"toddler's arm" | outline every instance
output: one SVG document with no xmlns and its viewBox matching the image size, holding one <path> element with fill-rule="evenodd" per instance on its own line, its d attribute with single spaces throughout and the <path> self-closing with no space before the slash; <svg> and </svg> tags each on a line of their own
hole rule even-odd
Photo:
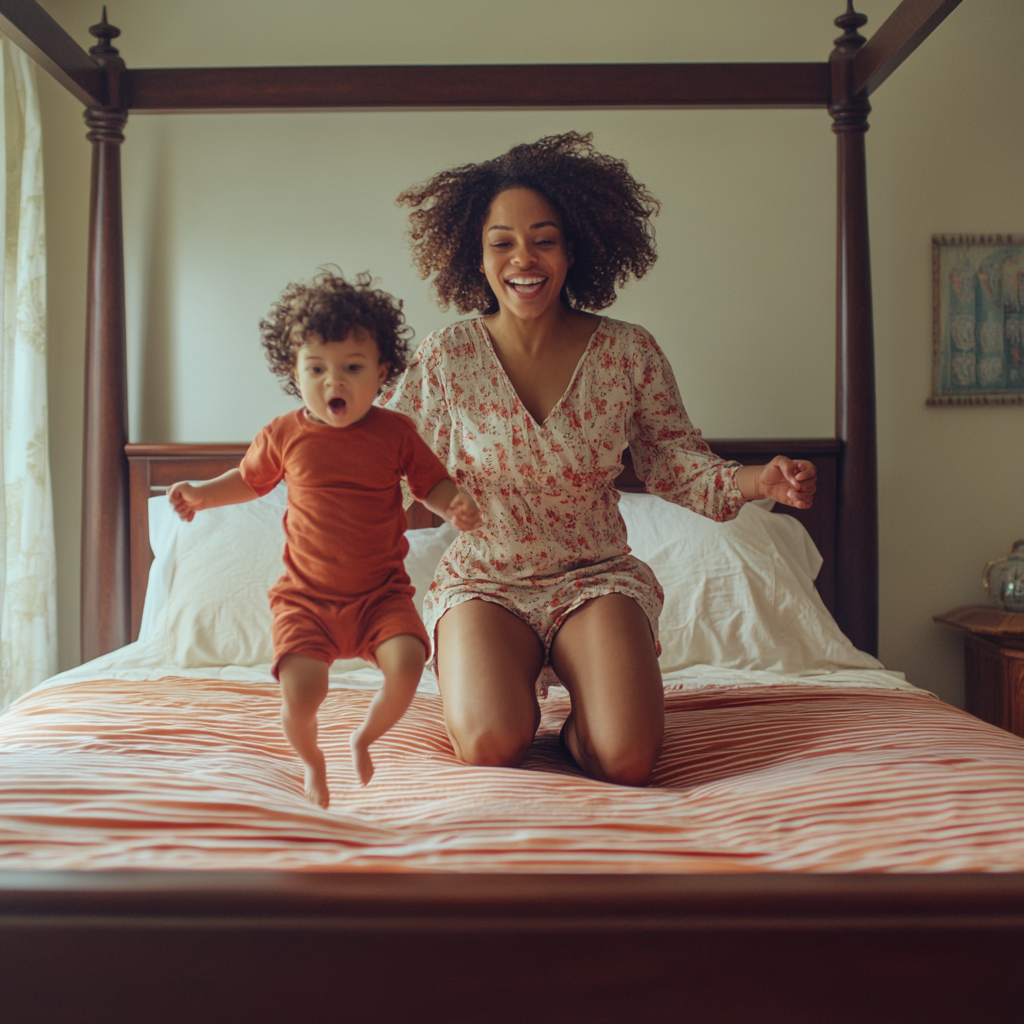
<svg viewBox="0 0 1024 1024">
<path fill-rule="evenodd" d="M 816 487 L 817 470 L 813 463 L 805 460 L 792 460 L 784 456 L 777 456 L 768 465 L 740 467 L 736 475 L 736 481 L 745 499 L 752 500 L 767 498 L 798 508 L 811 508 Z"/>
<path fill-rule="evenodd" d="M 452 524 L 461 531 L 477 529 L 482 523 L 480 512 L 475 500 L 467 493 L 459 489 L 452 479 L 444 479 L 434 486 L 423 501 L 423 504 L 433 512 Z"/>
<path fill-rule="evenodd" d="M 197 511 L 232 504 L 242 503 L 255 499 L 257 495 L 242 477 L 237 467 L 211 480 L 195 484 L 188 482 L 178 482 L 169 488 L 167 494 L 174 510 L 183 520 L 191 522 Z"/>
</svg>

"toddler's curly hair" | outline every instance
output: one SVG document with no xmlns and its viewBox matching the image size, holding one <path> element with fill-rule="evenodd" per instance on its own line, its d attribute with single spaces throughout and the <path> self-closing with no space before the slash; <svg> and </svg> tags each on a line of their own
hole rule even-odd
<svg viewBox="0 0 1024 1024">
<path fill-rule="evenodd" d="M 443 309 L 453 305 L 459 313 L 498 311 L 497 299 L 481 271 L 482 234 L 486 213 L 497 194 L 511 188 L 527 188 L 542 194 L 560 214 L 571 261 L 561 298 L 571 308 L 600 311 L 613 303 L 617 287 L 644 275 L 656 261 L 652 219 L 661 207 L 649 190 L 630 175 L 626 162 L 594 151 L 591 133 L 567 132 L 516 146 L 495 159 L 448 170 L 401 193 L 395 202 L 411 207 L 410 232 L 414 262 L 424 279 L 436 273 L 433 286 Z"/>
<path fill-rule="evenodd" d="M 415 331 L 405 321 L 402 302 L 383 290 L 372 287 L 373 279 L 368 272 L 359 273 L 353 283 L 328 268 L 321 268 L 311 282 L 294 282 L 288 285 L 265 319 L 260 321 L 261 342 L 272 371 L 280 380 L 285 392 L 296 397 L 301 396 L 294 377 L 298 348 L 313 335 L 318 335 L 326 342 L 343 340 L 356 328 L 362 328 L 375 339 L 380 361 L 390 367 L 386 383 L 393 381 L 406 369 L 409 356 L 409 343 Z"/>
</svg>

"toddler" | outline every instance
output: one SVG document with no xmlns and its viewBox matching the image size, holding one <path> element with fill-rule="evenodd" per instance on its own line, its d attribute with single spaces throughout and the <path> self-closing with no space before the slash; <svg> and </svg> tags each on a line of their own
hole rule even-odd
<svg viewBox="0 0 1024 1024">
<path fill-rule="evenodd" d="M 273 617 L 274 674 L 281 684 L 283 729 L 305 766 L 305 794 L 323 808 L 330 802 L 324 757 L 317 744 L 317 710 L 327 694 L 329 665 L 337 658 L 361 657 L 376 664 L 385 677 L 364 722 L 349 740 L 356 774 L 365 785 L 374 773 L 368 747 L 401 718 L 412 700 L 431 645 L 412 598 L 414 590 L 402 564 L 408 549 L 401 485 L 403 477 L 418 500 L 461 530 L 474 530 L 482 523 L 477 505 L 454 481 L 405 416 L 372 405 L 380 387 L 404 371 L 411 328 L 405 325 L 400 302 L 372 286 L 369 274 L 359 275 L 354 284 L 324 271 L 309 284 L 290 284 L 259 329 L 269 363 L 287 392 L 301 398 L 303 407 L 273 420 L 253 441 L 239 467 L 205 483 L 177 482 L 167 493 L 176 513 L 188 522 L 202 509 L 253 500 L 285 480 L 288 488 L 283 575 L 269 592 Z"/>
</svg>

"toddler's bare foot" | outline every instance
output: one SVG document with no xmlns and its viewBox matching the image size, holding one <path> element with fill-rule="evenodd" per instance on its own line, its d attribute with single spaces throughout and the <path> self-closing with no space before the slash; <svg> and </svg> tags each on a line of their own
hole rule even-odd
<svg viewBox="0 0 1024 1024">
<path fill-rule="evenodd" d="M 312 802 L 324 808 L 329 807 L 329 791 L 327 783 L 325 758 L 318 748 L 316 761 L 312 764 L 305 764 L 305 770 L 304 791 L 307 798 Z"/>
<path fill-rule="evenodd" d="M 350 742 L 354 769 L 362 785 L 368 784 L 374 773 L 374 766 L 367 747 L 353 733 Z"/>
</svg>

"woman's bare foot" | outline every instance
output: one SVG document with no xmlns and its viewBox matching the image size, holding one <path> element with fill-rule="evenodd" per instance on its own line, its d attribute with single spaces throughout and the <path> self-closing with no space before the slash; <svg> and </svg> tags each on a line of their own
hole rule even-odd
<svg viewBox="0 0 1024 1024">
<path fill-rule="evenodd" d="M 313 764 L 306 763 L 305 770 L 304 791 L 307 798 L 313 803 L 325 808 L 329 807 L 329 791 L 327 783 L 325 759 L 321 751 L 317 749 L 317 759 Z"/>
<path fill-rule="evenodd" d="M 362 786 L 368 784 L 374 773 L 374 767 L 367 745 L 360 740 L 357 733 L 353 733 L 350 739 L 350 744 L 354 768 Z"/>
</svg>

